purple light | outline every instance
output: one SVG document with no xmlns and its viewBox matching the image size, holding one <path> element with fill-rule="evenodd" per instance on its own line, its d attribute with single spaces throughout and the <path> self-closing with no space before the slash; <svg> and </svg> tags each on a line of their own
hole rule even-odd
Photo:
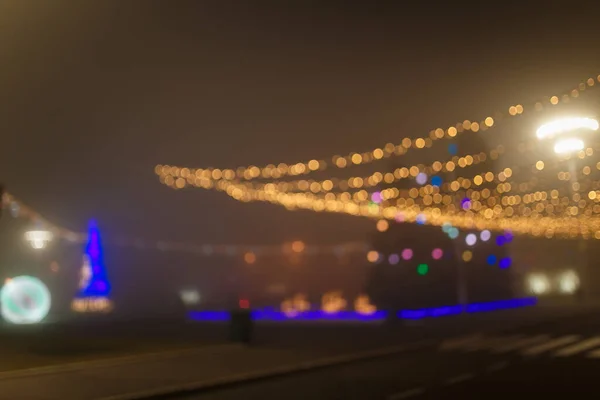
<svg viewBox="0 0 600 400">
<path fill-rule="evenodd" d="M 432 258 L 436 260 L 438 260 L 442 258 L 443 256 L 443 250 L 440 248 L 435 248 L 432 252 Z"/>
<path fill-rule="evenodd" d="M 408 248 L 407 248 L 403 250 L 401 254 L 403 259 L 405 260 L 409 260 L 413 257 L 413 253 L 412 249 Z"/>
<path fill-rule="evenodd" d="M 371 196 L 371 198 L 373 202 L 378 204 L 382 202 L 381 192 L 374 192 Z"/>
<path fill-rule="evenodd" d="M 461 207 L 465 210 L 469 210 L 471 207 L 471 202 L 469 198 L 464 198 L 461 202 Z"/>
<path fill-rule="evenodd" d="M 398 254 L 391 254 L 388 258 L 389 263 L 392 265 L 396 265 L 400 260 L 400 258 Z"/>
<path fill-rule="evenodd" d="M 425 173 L 421 172 L 416 176 L 416 180 L 417 184 L 422 185 L 424 185 L 427 181 L 427 176 Z"/>
</svg>

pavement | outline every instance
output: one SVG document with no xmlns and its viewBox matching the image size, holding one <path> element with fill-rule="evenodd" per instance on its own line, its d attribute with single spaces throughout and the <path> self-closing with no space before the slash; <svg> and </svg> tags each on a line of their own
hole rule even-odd
<svg viewBox="0 0 600 400">
<path fill-rule="evenodd" d="M 0 373 L 0 398 L 21 399 L 99 399 L 108 400 L 160 398 L 171 399 L 302 398 L 407 398 L 415 396 L 438 396 L 450 390 L 461 390 L 460 385 L 473 385 L 473 390 L 477 390 L 476 383 L 487 377 L 501 377 L 505 371 L 517 370 L 524 360 L 534 360 L 551 350 L 551 346 L 533 357 L 524 357 L 519 350 L 561 339 L 560 345 L 578 345 L 591 351 L 595 332 L 600 333 L 600 313 L 597 308 L 540 307 L 460 317 L 447 317 L 395 326 L 362 325 L 358 326 L 308 326 L 285 324 L 257 327 L 257 344 L 249 347 L 233 344 L 213 344 L 200 347 L 62 364 Z M 537 337 L 540 343 L 524 343 L 522 348 L 496 353 L 495 347 Z M 581 357 L 588 362 L 594 362 L 595 358 Z"/>
<path fill-rule="evenodd" d="M 409 399 L 482 399 L 533 398 L 556 395 L 568 395 L 572 398 L 591 398 L 595 396 L 597 372 L 600 367 L 600 312 L 558 319 L 545 323 L 485 333 L 475 333 L 440 341 L 436 345 L 417 348 L 401 353 L 350 364 L 272 379 L 180 396 L 165 396 L 161 398 L 183 400 L 278 399 L 284 397 L 288 399 L 378 399 L 392 400 Z"/>
</svg>

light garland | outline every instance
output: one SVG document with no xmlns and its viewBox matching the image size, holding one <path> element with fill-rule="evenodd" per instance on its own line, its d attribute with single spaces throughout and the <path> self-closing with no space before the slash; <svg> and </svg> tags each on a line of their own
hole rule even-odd
<svg viewBox="0 0 600 400">
<path fill-rule="evenodd" d="M 470 229 L 500 231 L 509 230 L 517 234 L 552 237 L 556 236 L 573 238 L 578 237 L 600 239 L 600 219 L 583 216 L 559 217 L 545 217 L 534 211 L 528 212 L 523 216 L 515 216 L 514 212 L 508 217 L 502 215 L 503 211 L 501 206 L 487 207 L 476 213 L 470 210 L 457 210 L 453 212 L 444 212 L 436 207 L 422 208 L 416 205 L 409 207 L 390 206 L 384 207 L 373 204 L 367 206 L 348 201 L 313 199 L 310 195 L 302 194 L 279 193 L 275 191 L 267 192 L 263 190 L 249 189 L 242 185 L 222 181 L 217 184 L 217 189 L 223 191 L 235 199 L 241 201 L 263 201 L 281 205 L 291 210 L 296 209 L 305 209 L 320 212 L 333 212 L 379 219 L 398 220 L 398 215 L 402 215 L 402 222 L 418 223 L 419 219 L 430 225 L 439 226 L 449 223 L 456 227 L 463 229 Z"/>
<path fill-rule="evenodd" d="M 255 166 L 239 167 L 231 169 L 205 168 L 194 169 L 186 167 L 163 165 L 157 165 L 154 171 L 158 174 L 186 177 L 192 174 L 211 181 L 226 181 L 262 179 L 277 179 L 287 176 L 306 175 L 313 172 L 325 170 L 331 165 L 340 169 L 353 165 L 363 165 L 396 155 L 405 155 L 409 149 L 422 149 L 431 147 L 433 142 L 445 138 L 453 138 L 465 131 L 476 132 L 486 130 L 497 125 L 497 121 L 505 117 L 513 117 L 523 114 L 526 109 L 521 103 L 509 107 L 507 112 L 497 112 L 495 117 L 489 116 L 478 122 L 469 120 L 465 120 L 447 128 L 437 128 L 430 131 L 428 136 L 413 139 L 406 137 L 397 145 L 390 143 L 362 153 L 356 152 L 350 153 L 344 156 L 335 155 L 330 158 L 331 161 L 313 159 L 309 161 L 290 164 L 285 163 L 271 164 L 261 167 Z M 527 110 L 541 111 L 548 105 L 553 106 L 570 101 L 579 97 L 579 93 L 595 86 L 596 81 L 600 82 L 600 74 L 595 78 L 589 78 L 565 93 L 560 97 L 556 95 L 548 97 L 527 106 Z"/>
</svg>

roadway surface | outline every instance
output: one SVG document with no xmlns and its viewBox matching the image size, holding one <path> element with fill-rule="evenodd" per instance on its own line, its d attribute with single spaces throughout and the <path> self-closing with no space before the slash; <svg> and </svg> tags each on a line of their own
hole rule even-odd
<svg viewBox="0 0 600 400">
<path fill-rule="evenodd" d="M 528 327 L 471 335 L 447 341 L 422 349 L 377 359 L 307 372 L 188 395 L 164 397 L 165 399 L 182 400 L 202 399 L 210 400 L 255 399 L 374 399 L 398 400 L 403 399 L 476 399 L 535 398 L 543 396 L 568 396 L 573 399 L 596 398 L 600 365 L 600 314 L 593 313 Z"/>
</svg>

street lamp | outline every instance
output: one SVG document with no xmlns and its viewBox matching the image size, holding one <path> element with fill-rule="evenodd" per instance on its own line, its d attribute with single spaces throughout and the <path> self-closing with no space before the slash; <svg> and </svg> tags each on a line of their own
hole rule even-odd
<svg viewBox="0 0 600 400">
<path fill-rule="evenodd" d="M 567 156 L 584 149 L 586 145 L 583 139 L 586 135 L 599 129 L 599 124 L 596 119 L 587 117 L 567 117 L 544 124 L 537 129 L 536 134 L 538 139 L 543 140 L 554 139 L 554 153 L 561 156 Z M 579 278 L 571 273 L 563 276 L 560 281 L 560 290 L 564 293 L 570 294 L 576 291 L 579 286 Z M 574 187 L 577 182 L 576 160 L 572 159 L 568 162 L 571 175 L 571 190 L 574 191 Z M 531 283 L 533 292 L 547 291 L 546 286 L 540 279 L 534 279 Z M 581 247 L 585 249 L 585 242 L 580 242 Z M 583 265 L 587 267 L 587 261 L 583 261 Z"/>
<path fill-rule="evenodd" d="M 44 249 L 51 240 L 52 240 L 53 236 L 51 232 L 47 231 L 37 230 L 39 231 L 29 231 L 25 233 L 25 239 L 29 242 L 33 249 L 38 250 Z"/>
<path fill-rule="evenodd" d="M 587 131 L 596 131 L 600 128 L 597 120 L 589 117 L 570 117 L 556 120 L 545 124 L 539 127 L 536 132 L 537 138 L 541 140 L 555 139 L 554 146 L 554 153 L 563 155 L 570 154 L 574 152 L 582 150 L 585 146 L 584 140 L 578 135 Z"/>
</svg>

